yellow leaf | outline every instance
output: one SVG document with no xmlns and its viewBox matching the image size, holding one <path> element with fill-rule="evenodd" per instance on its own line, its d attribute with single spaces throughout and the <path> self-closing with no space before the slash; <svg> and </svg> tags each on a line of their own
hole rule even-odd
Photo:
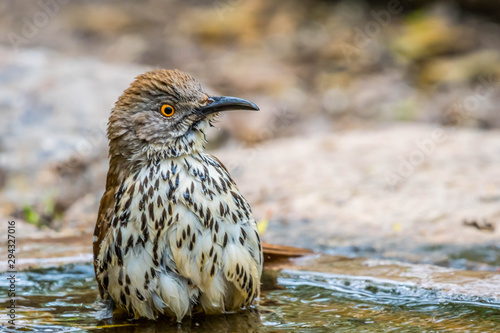
<svg viewBox="0 0 500 333">
<path fill-rule="evenodd" d="M 267 219 L 263 219 L 257 223 L 258 231 L 260 235 L 264 234 L 264 233 L 267 229 L 268 225 L 268 221 Z"/>
</svg>

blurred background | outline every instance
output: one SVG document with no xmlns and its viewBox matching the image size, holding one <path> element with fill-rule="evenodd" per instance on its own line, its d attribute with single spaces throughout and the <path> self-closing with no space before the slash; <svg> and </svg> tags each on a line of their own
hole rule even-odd
<svg viewBox="0 0 500 333">
<path fill-rule="evenodd" d="M 0 219 L 16 219 L 24 251 L 46 256 L 73 251 L 88 256 L 99 200 L 103 192 L 108 163 L 107 156 L 106 121 L 114 102 L 135 76 L 151 68 L 177 68 L 196 77 L 213 92 L 250 99 L 261 107 L 260 113 L 230 113 L 221 117 L 216 129 L 210 133 L 210 150 L 227 165 L 240 189 L 251 204 L 257 219 L 269 221 L 263 238 L 270 243 L 300 246 L 332 254 L 381 258 L 394 258 L 407 262 L 436 264 L 455 268 L 497 270 L 500 263 L 499 227 L 500 211 L 500 113 L 497 106 L 500 101 L 500 11 L 495 2 L 483 0 L 298 1 L 230 0 L 198 1 L 100 1 L 38 0 L 0 2 Z"/>
</svg>

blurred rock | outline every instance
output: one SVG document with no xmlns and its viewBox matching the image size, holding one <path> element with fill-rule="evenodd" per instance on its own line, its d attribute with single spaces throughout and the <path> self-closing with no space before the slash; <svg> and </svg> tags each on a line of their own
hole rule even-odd
<svg viewBox="0 0 500 333">
<path fill-rule="evenodd" d="M 0 125 L 0 140 L 3 144 L 0 154 L 0 168 L 3 174 L 7 174 L 0 196 L 5 212 L 21 218 L 26 217 L 23 212 L 32 212 L 32 223 L 49 223 L 54 219 L 58 219 L 73 202 L 91 192 L 104 188 L 106 170 L 107 142 L 105 135 L 107 119 L 114 102 L 131 80 L 145 69 L 135 66 L 125 67 L 106 65 L 98 61 L 87 59 L 68 59 L 44 50 L 32 50 L 16 53 L 0 47 L 0 107 L 4 121 Z"/>
<path fill-rule="evenodd" d="M 469 83 L 473 83 L 482 77 L 486 77 L 491 75 L 498 77 L 500 73 L 500 53 L 489 50 L 474 52 L 461 56 L 435 58 L 427 62 L 423 65 L 419 75 L 419 84 L 424 86 L 435 85 L 441 86 L 446 85 L 460 85 Z M 489 85 L 495 84 L 494 82 Z"/>
<path fill-rule="evenodd" d="M 354 122 L 387 120 L 434 121 L 448 111 L 433 108 L 434 101 L 454 99 L 453 90 L 468 95 L 474 94 L 476 76 L 497 75 L 500 50 L 500 27 L 493 21 L 487 21 L 462 9 L 466 8 L 495 11 L 483 1 L 420 1 L 404 2 L 396 9 L 381 1 L 319 1 L 315 2 L 239 1 L 220 0 L 209 3 L 186 1 L 121 2 L 108 0 L 101 2 L 70 2 L 61 6 L 45 25 L 17 46 L 7 36 L 22 34 L 23 22 L 41 10 L 38 3 L 10 2 L 2 6 L 0 26 L 7 33 L 0 37 L 0 43 L 9 49 L 47 47 L 71 56 L 90 55 L 110 62 L 141 63 L 156 67 L 177 68 L 191 73 L 218 92 L 229 95 L 254 96 L 271 104 L 272 109 L 286 109 L 301 117 L 316 113 Z M 480 121 L 461 121 L 460 126 L 491 128 L 499 126 L 500 115 L 481 102 L 478 112 Z M 244 133 L 241 138 L 256 135 Z M 249 124 L 248 132 L 256 132 Z M 20 103 L 18 98 L 11 103 Z"/>
<path fill-rule="evenodd" d="M 343 131 L 332 134 L 312 134 L 308 136 L 278 139 L 250 148 L 223 149 L 215 153 L 229 168 L 239 188 L 249 201 L 257 218 L 272 212 L 269 228 L 264 237 L 267 241 L 297 246 L 326 245 L 330 247 L 350 246 L 354 244 L 370 244 L 377 250 L 386 251 L 392 249 L 404 257 L 412 253 L 409 244 L 495 244 L 499 236 L 500 227 L 489 233 L 461 226 L 464 218 L 486 219 L 496 224 L 500 216 L 500 208 L 495 200 L 482 200 L 486 191 L 500 187 L 499 159 L 500 135 L 498 131 L 457 130 L 434 127 L 397 124 L 371 129 Z"/>
<path fill-rule="evenodd" d="M 91 226 L 95 224 L 97 217 L 97 211 L 99 207 L 100 199 L 104 191 L 96 191 L 94 192 L 90 192 L 84 195 L 84 196 L 77 200 L 65 211 L 63 219 L 63 228 L 68 228 L 74 230 L 80 230 L 88 232 L 91 230 Z"/>
<path fill-rule="evenodd" d="M 267 237 L 275 242 L 338 246 L 369 243 L 373 250 L 394 245 L 393 253 L 403 252 L 408 242 L 433 243 L 491 243 L 498 239 L 498 228 L 491 235 L 460 227 L 464 218 L 486 218 L 496 223 L 500 215 L 495 204 L 496 193 L 485 197 L 485 188 L 498 187 L 498 130 L 484 132 L 460 128 L 492 129 L 500 127 L 498 78 L 500 57 L 500 28 L 498 24 L 460 10 L 466 2 L 418 1 L 419 11 L 408 5 L 402 13 L 392 15 L 388 24 L 380 21 L 380 10 L 386 10 L 386 2 L 366 1 L 219 1 L 208 3 L 196 1 L 105 2 L 70 2 L 61 6 L 49 22 L 16 47 L 8 37 L 12 33 L 22 34 L 23 22 L 41 10 L 38 3 L 17 1 L 0 4 L 0 28 L 7 33 L 0 37 L 0 143 L 0 215 L 22 221 L 27 233 L 37 233 L 35 225 L 47 223 L 65 233 L 91 232 L 107 169 L 106 121 L 114 102 L 135 76 L 150 66 L 180 69 L 190 73 L 212 88 L 210 92 L 247 98 L 257 103 L 262 111 L 255 113 L 244 112 L 224 115 L 210 134 L 211 142 L 260 217 L 272 210 L 273 220 Z M 441 143 L 404 177 L 404 159 L 418 158 L 435 129 L 431 126 L 385 126 L 392 121 L 418 121 L 447 125 L 446 141 Z"/>
<path fill-rule="evenodd" d="M 402 28 L 402 32 L 394 41 L 393 46 L 397 52 L 407 59 L 416 60 L 427 58 L 432 56 L 466 50 L 472 46 L 472 40 L 468 38 L 464 38 L 465 29 L 451 22 L 445 16 L 420 16 L 416 15 L 408 18 Z"/>
</svg>

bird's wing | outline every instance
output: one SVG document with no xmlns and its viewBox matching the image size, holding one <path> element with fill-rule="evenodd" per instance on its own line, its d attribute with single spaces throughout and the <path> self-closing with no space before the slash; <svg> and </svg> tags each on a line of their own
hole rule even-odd
<svg viewBox="0 0 500 333">
<path fill-rule="evenodd" d="M 94 270 L 97 277 L 97 268 L 98 264 L 99 264 L 97 260 L 101 245 L 109 227 L 110 223 L 110 218 L 112 214 L 115 201 L 114 195 L 117 190 L 114 187 L 108 188 L 101 199 L 98 213 L 97 220 L 94 232 L 93 242 L 94 264 Z M 104 290 L 98 278 L 99 290 L 102 298 Z"/>
</svg>

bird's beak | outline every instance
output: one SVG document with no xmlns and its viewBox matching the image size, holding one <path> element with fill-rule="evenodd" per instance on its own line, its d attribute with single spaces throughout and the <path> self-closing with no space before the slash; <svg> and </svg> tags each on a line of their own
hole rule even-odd
<svg viewBox="0 0 500 333">
<path fill-rule="evenodd" d="M 257 111 L 259 110 L 258 106 L 251 102 L 247 100 L 235 97 L 222 96 L 220 97 L 209 97 L 208 103 L 204 106 L 197 109 L 197 113 L 203 116 L 205 116 L 216 112 L 234 110 L 250 110 Z"/>
</svg>

